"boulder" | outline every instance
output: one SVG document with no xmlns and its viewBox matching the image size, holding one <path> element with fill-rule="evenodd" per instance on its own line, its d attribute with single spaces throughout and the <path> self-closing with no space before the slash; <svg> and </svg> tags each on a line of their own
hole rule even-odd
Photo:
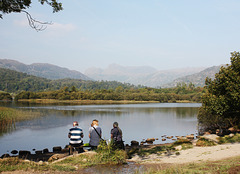
<svg viewBox="0 0 240 174">
<path fill-rule="evenodd" d="M 215 134 L 211 134 L 209 135 L 203 135 L 202 137 L 209 140 L 214 142 L 217 143 L 219 142 L 219 136 Z"/>
<path fill-rule="evenodd" d="M 60 159 L 60 155 L 59 154 L 55 154 L 51 156 L 48 160 L 48 162 L 50 162 Z"/>
<path fill-rule="evenodd" d="M 155 141 L 155 138 L 149 138 L 145 141 L 147 142 L 151 142 Z"/>
<path fill-rule="evenodd" d="M 31 153 L 30 151 L 20 150 L 19 153 L 19 157 L 25 157 L 32 154 Z"/>
<path fill-rule="evenodd" d="M 182 150 L 182 146 L 180 145 L 178 146 L 177 147 L 176 145 L 175 150 L 179 151 Z"/>
<path fill-rule="evenodd" d="M 146 141 L 146 143 L 150 144 L 154 144 L 153 143 L 155 140 L 155 138 L 148 138 Z"/>
<path fill-rule="evenodd" d="M 184 136 L 179 136 L 178 135 L 177 140 L 185 140 L 188 139 Z"/>
<path fill-rule="evenodd" d="M 11 156 L 8 154 L 4 154 L 0 157 L 3 158 L 7 158 Z"/>
<path fill-rule="evenodd" d="M 139 146 L 139 142 L 134 140 L 132 141 L 131 142 L 131 146 Z"/>
<path fill-rule="evenodd" d="M 61 152 L 62 149 L 61 146 L 57 146 L 53 147 L 53 152 Z"/>
<path fill-rule="evenodd" d="M 46 147 L 44 150 L 43 148 L 43 152 L 44 154 L 49 153 L 49 151 Z"/>
<path fill-rule="evenodd" d="M 44 152 L 41 150 L 37 150 L 39 151 L 35 151 L 35 154 L 42 154 Z"/>
<path fill-rule="evenodd" d="M 194 134 L 190 134 L 192 135 L 187 135 L 186 137 L 187 139 L 192 140 L 194 139 Z"/>
<path fill-rule="evenodd" d="M 236 131 L 238 130 L 233 127 L 230 127 L 228 130 L 232 133 L 238 132 Z"/>
<path fill-rule="evenodd" d="M 15 154 L 14 155 L 18 153 L 18 151 L 17 150 L 13 150 L 12 149 L 11 154 Z"/>
<path fill-rule="evenodd" d="M 55 154 L 51 156 L 48 160 L 48 162 L 52 162 L 66 157 L 68 155 L 64 154 Z M 86 153 L 88 153 L 87 151 Z M 96 152 L 95 151 L 95 153 L 96 153 Z"/>
</svg>

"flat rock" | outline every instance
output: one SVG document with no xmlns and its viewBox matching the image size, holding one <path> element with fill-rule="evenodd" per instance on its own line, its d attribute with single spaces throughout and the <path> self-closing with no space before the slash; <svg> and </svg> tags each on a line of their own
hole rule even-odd
<svg viewBox="0 0 240 174">
<path fill-rule="evenodd" d="M 217 143 L 219 142 L 219 136 L 215 134 L 210 134 L 208 135 L 203 135 L 202 137 L 209 140 L 214 142 Z"/>
</svg>

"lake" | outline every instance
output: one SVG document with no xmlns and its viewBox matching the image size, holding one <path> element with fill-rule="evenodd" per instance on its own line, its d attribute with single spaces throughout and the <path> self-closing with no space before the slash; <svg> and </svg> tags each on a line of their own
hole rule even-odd
<svg viewBox="0 0 240 174">
<path fill-rule="evenodd" d="M 40 150 L 47 148 L 52 152 L 52 147 L 57 146 L 65 147 L 68 144 L 69 140 L 67 136 L 73 121 L 78 121 L 81 128 L 83 129 L 84 134 L 83 143 L 89 143 L 88 130 L 93 119 L 99 119 L 99 125 L 102 129 L 104 139 L 109 139 L 113 122 L 117 121 L 123 132 L 123 139 L 128 145 L 132 140 L 141 141 L 148 138 L 158 138 L 158 140 L 153 143 L 167 143 L 172 142 L 172 140 L 162 141 L 161 136 L 183 136 L 197 133 L 197 118 L 198 108 L 202 105 L 199 103 L 160 103 L 138 104 L 101 105 L 45 105 L 14 103 L 0 103 L 0 105 L 28 110 L 35 110 L 41 112 L 42 116 L 32 120 L 19 122 L 15 123 L 15 128 L 7 133 L 2 133 L 0 137 L 0 154 L 9 153 L 13 150 L 27 150 L 32 151 L 33 149 Z"/>
</svg>

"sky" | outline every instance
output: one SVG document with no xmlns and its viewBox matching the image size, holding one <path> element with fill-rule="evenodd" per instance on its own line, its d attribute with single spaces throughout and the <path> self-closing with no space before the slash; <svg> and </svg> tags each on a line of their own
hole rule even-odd
<svg viewBox="0 0 240 174">
<path fill-rule="evenodd" d="M 47 5 L 42 5 L 36 0 L 27 11 L 37 20 L 45 22 L 53 22 L 43 31 L 38 32 L 29 27 L 25 13 L 13 13 L 3 15 L 3 19 L 0 19 L 0 59 L 12 59 L 26 64 L 39 63 L 47 63 L 82 72 L 91 67 L 104 68 L 111 64 L 118 64 L 124 66 L 150 66 L 158 70 L 162 70 L 191 67 L 208 67 L 221 65 L 230 63 L 230 53 L 234 51 L 239 51 L 240 41 L 240 1 L 238 0 L 70 0 L 61 0 L 64 10 L 57 13 L 52 13 L 52 8 Z"/>
</svg>

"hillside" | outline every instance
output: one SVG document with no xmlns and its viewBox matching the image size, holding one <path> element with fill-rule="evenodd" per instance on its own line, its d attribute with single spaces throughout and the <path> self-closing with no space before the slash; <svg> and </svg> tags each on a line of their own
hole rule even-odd
<svg viewBox="0 0 240 174">
<path fill-rule="evenodd" d="M 206 77 L 213 79 L 215 78 L 215 74 L 219 72 L 220 68 L 224 65 L 219 65 L 221 66 L 214 66 L 206 69 L 198 73 L 197 73 L 183 77 L 175 79 L 172 83 L 166 84 L 162 87 L 173 87 L 177 86 L 178 83 L 185 83 L 187 84 L 192 83 L 196 86 L 200 86 L 203 87 L 205 85 L 205 81 Z"/>
<path fill-rule="evenodd" d="M 0 69 L 0 75 L 1 79 L 0 84 L 0 90 L 3 91 L 10 92 L 14 92 L 23 90 L 28 91 L 36 91 L 43 90 L 49 88 L 49 85 L 51 80 L 45 79 L 46 78 L 37 77 L 23 73 L 7 69 L 1 68 Z"/>
<path fill-rule="evenodd" d="M 1 79 L 0 84 L 0 91 L 12 92 L 29 91 L 33 91 L 31 92 L 37 91 L 56 90 L 60 89 L 64 87 L 69 87 L 70 89 L 73 85 L 74 86 L 78 89 L 86 90 L 86 89 L 90 90 L 101 89 L 113 89 L 113 90 L 120 86 L 122 86 L 124 89 L 129 88 L 137 88 L 133 85 L 129 84 L 123 84 L 119 82 L 113 81 L 99 81 L 101 82 L 87 80 L 87 81 L 76 79 L 64 79 L 52 80 L 44 78 L 34 76 L 12 70 L 1 68 L 0 69 L 0 75 Z"/>
<path fill-rule="evenodd" d="M 115 81 L 130 83 L 136 85 L 142 85 L 152 87 L 158 87 L 171 82 L 175 79 L 179 77 L 181 77 L 199 72 L 206 68 L 186 68 L 169 70 L 159 71 L 151 67 L 145 66 L 133 67 L 135 66 L 122 66 L 115 64 L 111 64 L 113 65 L 109 65 L 106 69 L 94 68 L 90 68 L 85 71 L 85 74 L 89 77 L 96 80 L 117 80 Z"/>
<path fill-rule="evenodd" d="M 53 80 L 56 79 L 60 79 L 69 78 L 74 79 L 89 80 L 93 80 L 91 79 L 85 75 L 79 72 L 74 70 L 70 70 L 66 68 L 64 68 L 54 65 L 43 63 L 36 63 L 29 65 L 24 64 L 14 60 L 6 59 L 0 59 L 0 68 L 10 69 L 16 71 L 26 73 L 30 75 L 35 75 L 33 76 L 41 77 Z"/>
</svg>

